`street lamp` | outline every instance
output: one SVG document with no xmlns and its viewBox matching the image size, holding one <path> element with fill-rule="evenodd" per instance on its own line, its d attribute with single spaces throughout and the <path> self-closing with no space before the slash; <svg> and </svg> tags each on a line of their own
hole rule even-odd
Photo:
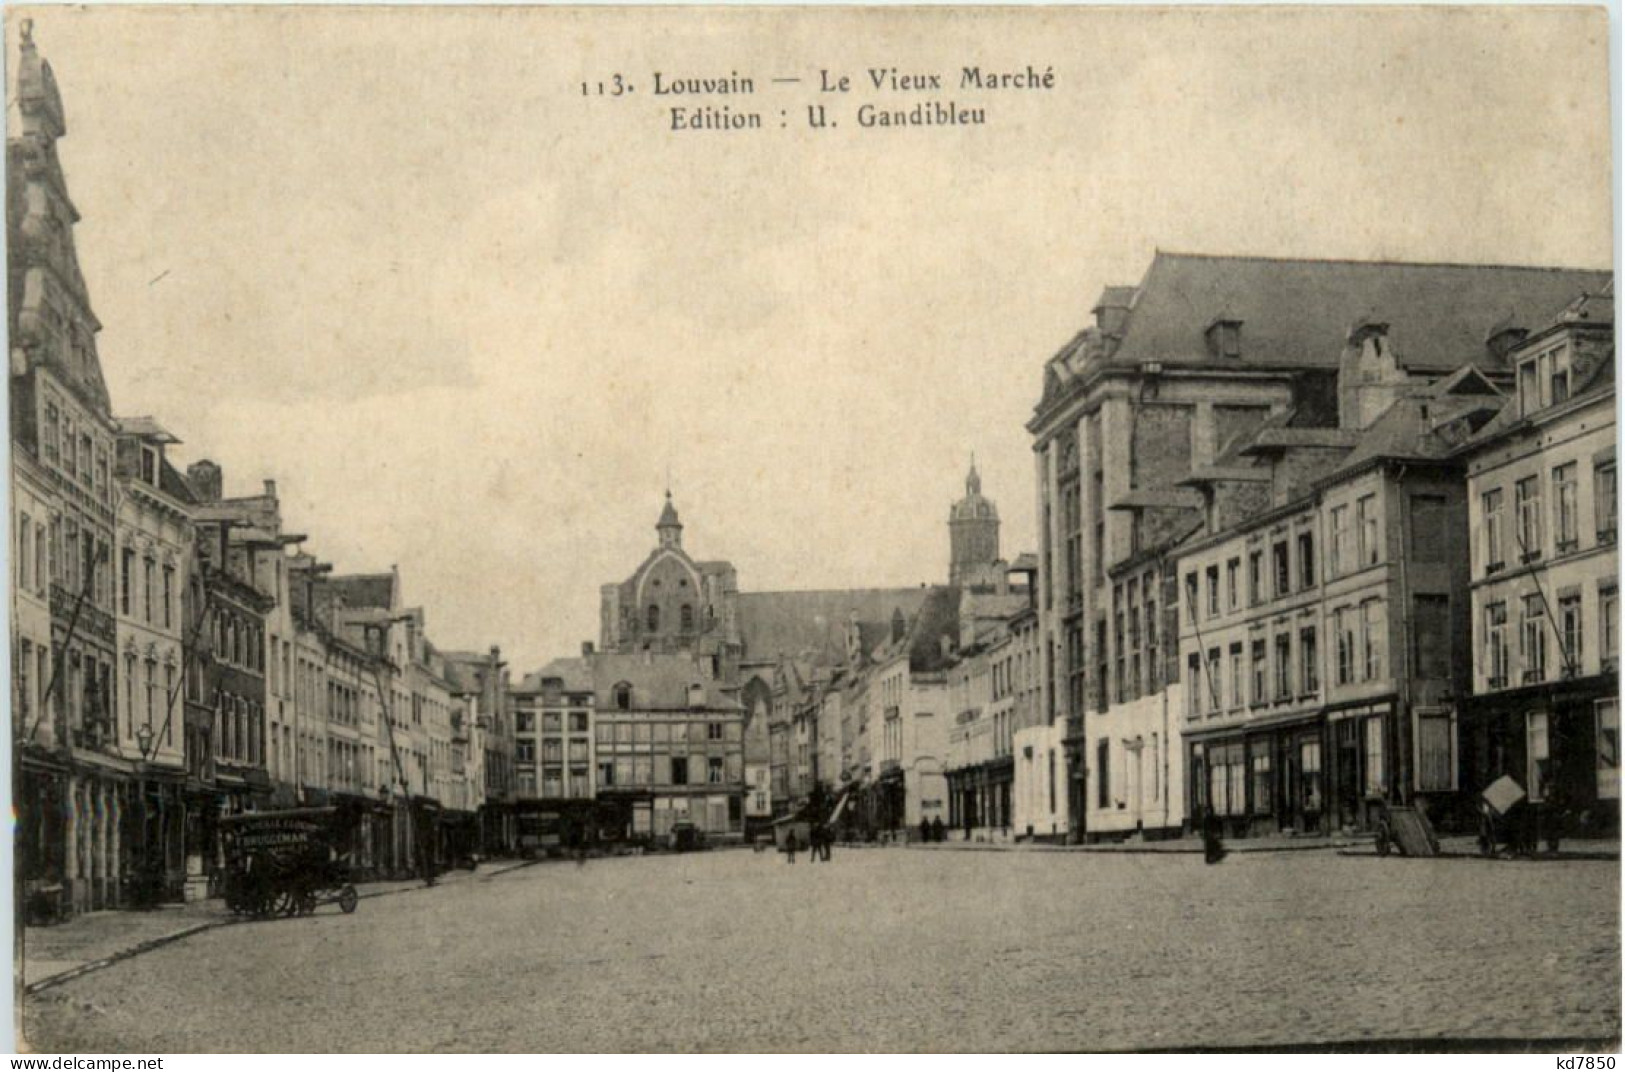
<svg viewBox="0 0 1625 1072">
<path fill-rule="evenodd" d="M 159 897 L 158 882 L 159 866 L 154 860 L 152 816 L 150 810 L 144 815 L 141 826 L 142 834 L 142 866 L 145 873 L 139 876 L 138 897 L 142 903 L 156 903 Z M 150 808 L 146 764 L 151 761 L 154 742 L 154 732 L 149 722 L 138 727 L 135 732 L 142 763 L 138 776 L 140 801 L 144 809 Z"/>
</svg>

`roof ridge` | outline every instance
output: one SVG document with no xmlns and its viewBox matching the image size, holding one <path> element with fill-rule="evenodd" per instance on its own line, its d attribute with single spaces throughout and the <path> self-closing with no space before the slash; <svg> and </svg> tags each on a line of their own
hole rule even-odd
<svg viewBox="0 0 1625 1072">
<path fill-rule="evenodd" d="M 1220 261 L 1241 261 L 1271 263 L 1330 264 L 1356 265 L 1378 267 L 1452 268 L 1555 272 L 1613 272 L 1612 265 L 1589 266 L 1516 264 L 1461 261 L 1404 260 L 1389 258 L 1370 258 L 1305 257 L 1258 254 L 1231 254 L 1185 251 L 1158 248 L 1152 260 L 1163 257 Z"/>
</svg>

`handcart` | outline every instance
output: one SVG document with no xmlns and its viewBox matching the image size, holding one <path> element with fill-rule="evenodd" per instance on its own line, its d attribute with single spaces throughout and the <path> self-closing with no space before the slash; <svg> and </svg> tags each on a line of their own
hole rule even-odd
<svg viewBox="0 0 1625 1072">
<path fill-rule="evenodd" d="M 1479 847 L 1481 854 L 1493 857 L 1503 852 L 1517 856 L 1530 856 L 1535 854 L 1543 837 L 1551 851 L 1557 851 L 1561 826 L 1561 810 L 1551 803 L 1537 804 L 1530 801 L 1523 786 L 1509 775 L 1504 775 L 1484 790 L 1479 801 Z"/>
</svg>

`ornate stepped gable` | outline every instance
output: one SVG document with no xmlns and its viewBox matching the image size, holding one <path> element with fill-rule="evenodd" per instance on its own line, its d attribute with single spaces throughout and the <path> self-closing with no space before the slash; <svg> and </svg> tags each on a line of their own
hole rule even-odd
<svg viewBox="0 0 1625 1072">
<path fill-rule="evenodd" d="M 80 217 L 69 196 L 56 149 L 56 140 L 66 134 L 65 114 L 52 70 L 34 45 L 30 19 L 21 23 L 21 37 L 7 145 L 10 320 L 13 377 L 45 364 L 97 415 L 111 420 L 111 404 L 94 339 L 101 326 L 93 312 L 77 258 L 72 229 Z M 32 421 L 18 429 L 18 433 L 32 433 Z"/>
</svg>

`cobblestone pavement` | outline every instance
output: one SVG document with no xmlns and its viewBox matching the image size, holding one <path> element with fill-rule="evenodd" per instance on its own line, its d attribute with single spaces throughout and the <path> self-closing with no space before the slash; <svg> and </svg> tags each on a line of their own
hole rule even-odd
<svg viewBox="0 0 1625 1072">
<path fill-rule="evenodd" d="M 1188 855 L 946 853 L 838 849 L 831 865 L 743 851 L 543 865 L 418 894 L 365 901 L 358 912 L 217 928 L 78 978 L 30 998 L 23 1026 L 33 1048 L 46 1051 L 343 1050 L 1004 1050 L 1211 1047 L 1441 1038 L 1619 1037 L 1620 1021 L 1619 865 L 1594 861 L 1387 860 L 1328 852 L 1238 855 L 1213 868 Z"/>
<path fill-rule="evenodd" d="M 79 916 L 63 924 L 25 928 L 22 946 L 25 986 L 49 984 L 54 978 L 139 952 L 154 945 L 191 935 L 202 929 L 238 921 L 219 898 L 140 911 L 102 911 Z M 356 884 L 361 898 L 371 898 L 423 888 L 420 880 L 390 880 Z M 481 873 L 456 870 L 439 877 L 442 885 L 474 880 Z M 483 873 L 488 876 L 521 865 L 512 861 L 495 861 Z"/>
</svg>

